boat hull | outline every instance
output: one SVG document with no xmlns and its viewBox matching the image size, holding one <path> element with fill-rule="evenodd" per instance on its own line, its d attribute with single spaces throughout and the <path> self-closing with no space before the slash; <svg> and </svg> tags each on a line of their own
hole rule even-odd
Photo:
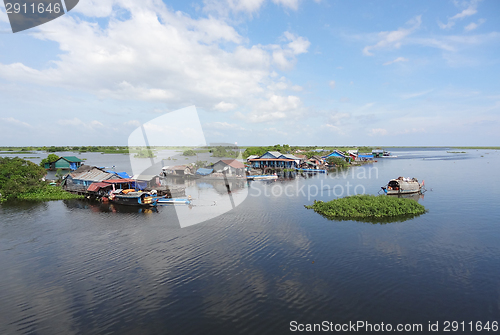
<svg viewBox="0 0 500 335">
<path fill-rule="evenodd" d="M 158 199 L 157 204 L 161 205 L 164 204 L 189 204 L 192 202 L 188 199 L 174 198 L 164 198 L 162 199 Z"/>
<path fill-rule="evenodd" d="M 112 199 L 110 196 L 110 199 L 113 203 L 121 205 L 132 206 L 149 207 L 156 206 L 158 199 L 148 194 L 133 195 L 131 194 L 123 194 L 115 195 Z"/>
<path fill-rule="evenodd" d="M 247 180 L 273 180 L 278 179 L 278 176 L 272 175 L 257 175 L 255 176 L 247 176 Z"/>
</svg>

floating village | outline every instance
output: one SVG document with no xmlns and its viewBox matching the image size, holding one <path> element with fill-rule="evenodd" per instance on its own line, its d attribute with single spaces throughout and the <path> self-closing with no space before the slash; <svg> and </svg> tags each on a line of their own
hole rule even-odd
<svg viewBox="0 0 500 335">
<path fill-rule="evenodd" d="M 166 165 L 162 159 L 163 166 L 153 175 L 130 175 L 126 172 L 120 172 L 110 168 L 87 165 L 80 158 L 73 156 L 64 156 L 52 162 L 45 163 L 44 168 L 50 171 L 68 171 L 59 182 L 64 190 L 71 193 L 84 196 L 89 199 L 121 205 L 150 207 L 165 204 L 191 204 L 192 200 L 191 196 L 186 195 L 184 181 L 202 179 L 206 181 L 222 181 L 227 187 L 227 191 L 231 191 L 229 181 L 241 181 L 276 180 L 286 172 L 317 173 L 325 173 L 329 170 L 337 168 L 340 163 L 350 165 L 359 165 L 377 162 L 377 158 L 393 158 L 390 153 L 380 149 L 374 150 L 370 153 L 360 153 L 356 150 L 350 150 L 346 151 L 336 150 L 326 152 L 319 148 L 312 153 L 299 150 L 292 153 L 282 153 L 278 151 L 268 151 L 261 155 L 249 155 L 246 160 L 230 159 L 222 159 L 214 163 L 203 166 L 194 163 L 181 165 Z M 400 177 L 389 182 L 382 190 L 387 194 L 398 194 L 419 192 L 423 185 L 414 179 Z M 172 184 L 171 179 L 180 181 Z"/>
</svg>

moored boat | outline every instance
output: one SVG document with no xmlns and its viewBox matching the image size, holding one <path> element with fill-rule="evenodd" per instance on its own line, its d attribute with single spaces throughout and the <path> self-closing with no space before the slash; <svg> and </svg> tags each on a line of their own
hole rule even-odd
<svg viewBox="0 0 500 335">
<path fill-rule="evenodd" d="M 161 205 L 164 204 L 191 204 L 191 197 L 187 197 L 189 198 L 160 198 L 157 200 L 157 204 Z"/>
<path fill-rule="evenodd" d="M 120 193 L 112 192 L 109 198 L 110 201 L 117 204 L 133 206 L 145 206 L 147 207 L 152 206 L 156 206 L 157 204 L 158 197 L 150 193 L 144 192 L 134 192 Z"/>
<path fill-rule="evenodd" d="M 416 178 L 410 178 L 398 177 L 400 178 L 390 180 L 388 184 L 381 189 L 387 194 L 392 195 L 409 194 L 414 193 L 421 192 L 422 188 L 424 184 L 424 181 L 420 184 Z"/>
<path fill-rule="evenodd" d="M 278 176 L 276 175 L 249 175 L 248 177 L 247 175 L 247 180 L 271 180 L 278 179 Z"/>
</svg>

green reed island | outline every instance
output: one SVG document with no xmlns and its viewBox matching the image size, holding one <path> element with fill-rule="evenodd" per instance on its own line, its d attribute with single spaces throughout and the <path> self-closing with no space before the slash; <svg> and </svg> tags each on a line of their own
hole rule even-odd
<svg viewBox="0 0 500 335">
<path fill-rule="evenodd" d="M 311 209 L 324 216 L 330 219 L 345 219 L 349 220 L 364 219 L 376 219 L 390 217 L 396 217 L 410 215 L 419 215 L 425 213 L 426 209 L 416 201 L 412 199 L 392 197 L 385 195 L 373 196 L 375 195 L 354 195 L 325 202 L 321 201 L 314 201 L 313 205 L 304 207 Z"/>
</svg>

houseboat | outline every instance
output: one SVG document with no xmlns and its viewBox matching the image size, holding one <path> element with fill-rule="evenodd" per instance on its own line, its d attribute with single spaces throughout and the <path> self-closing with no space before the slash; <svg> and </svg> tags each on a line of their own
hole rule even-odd
<svg viewBox="0 0 500 335">
<path fill-rule="evenodd" d="M 422 188 L 424 184 L 424 181 L 420 184 L 416 178 L 410 178 L 398 177 L 400 178 L 390 180 L 388 184 L 382 188 L 385 194 L 389 195 L 393 195 L 408 194 L 421 192 Z"/>
</svg>

